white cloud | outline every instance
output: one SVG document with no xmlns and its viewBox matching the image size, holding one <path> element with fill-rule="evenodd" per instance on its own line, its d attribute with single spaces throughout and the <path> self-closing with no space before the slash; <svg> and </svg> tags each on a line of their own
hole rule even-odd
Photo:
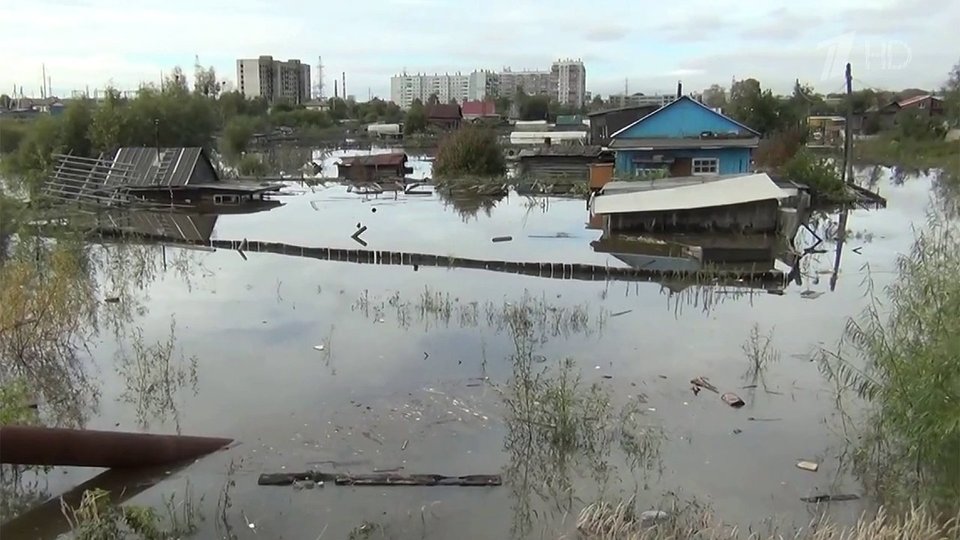
<svg viewBox="0 0 960 540">
<path fill-rule="evenodd" d="M 626 77 L 637 90 L 670 89 L 681 75 L 687 88 L 753 75 L 771 87 L 788 89 L 796 77 L 820 86 L 825 54 L 816 45 L 831 38 L 853 32 L 855 72 L 871 83 L 895 86 L 923 86 L 942 79 L 960 51 L 960 3 L 953 0 L 890 0 L 880 5 L 871 0 L 809 0 L 801 7 L 794 2 L 772 1 L 760 9 L 732 0 L 682 0 L 658 4 L 655 13 L 641 2 L 556 0 L 549 5 L 523 0 L 488 0 L 480 7 L 453 0 L 359 0 L 349 3 L 300 0 L 212 0 L 208 2 L 169 0 L 158 4 L 135 0 L 36 0 L 5 5 L 0 23 L 0 49 L 12 52 L 0 66 L 0 91 L 19 83 L 28 90 L 39 87 L 41 64 L 45 64 L 58 93 L 113 82 L 120 87 L 134 87 L 141 81 L 153 81 L 177 63 L 189 71 L 195 54 L 229 80 L 235 78 L 235 58 L 267 54 L 316 64 L 318 55 L 323 57 L 328 85 L 345 70 L 352 94 L 387 94 L 390 76 L 404 69 L 413 72 L 469 71 L 476 68 L 543 68 L 558 57 L 581 57 L 587 63 L 588 89 L 596 93 L 621 92 Z M 898 43 L 909 46 L 911 61 L 901 69 L 880 69 L 878 45 Z M 864 49 L 875 53 L 867 66 Z"/>
</svg>

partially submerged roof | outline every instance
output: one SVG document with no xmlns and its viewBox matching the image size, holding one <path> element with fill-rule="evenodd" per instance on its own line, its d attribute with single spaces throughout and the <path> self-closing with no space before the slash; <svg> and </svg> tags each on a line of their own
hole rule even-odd
<svg viewBox="0 0 960 540">
<path fill-rule="evenodd" d="M 125 147 L 117 149 L 104 185 L 114 186 L 183 186 L 188 184 L 197 167 L 208 167 L 216 171 L 205 151 L 199 147 L 164 148 L 140 147 Z"/>
<path fill-rule="evenodd" d="M 398 167 L 404 165 L 408 159 L 406 153 L 386 153 L 384 154 L 377 154 L 358 156 L 346 157 L 340 158 L 339 166 L 348 167 L 355 166 L 368 167 L 372 166 L 381 167 Z"/>
<path fill-rule="evenodd" d="M 740 175 L 672 178 L 648 181 L 612 182 L 604 186 L 602 194 L 593 198 L 592 209 L 595 214 L 609 214 L 682 210 L 733 205 L 766 200 L 787 198 L 788 194 L 774 183 L 766 173 Z"/>
<path fill-rule="evenodd" d="M 702 125 L 687 126 L 673 119 L 663 123 L 682 136 L 687 136 L 687 131 L 691 134 L 709 131 L 720 133 L 727 133 L 750 137 L 759 137 L 759 132 L 727 116 L 712 109 L 688 96 L 682 97 L 629 124 L 611 135 L 611 138 L 676 137 L 665 132 L 660 133 L 660 126 L 652 127 L 656 121 L 676 111 L 689 110 L 701 113 L 699 118 L 710 120 Z M 642 129 L 649 126 L 649 130 Z"/>
</svg>

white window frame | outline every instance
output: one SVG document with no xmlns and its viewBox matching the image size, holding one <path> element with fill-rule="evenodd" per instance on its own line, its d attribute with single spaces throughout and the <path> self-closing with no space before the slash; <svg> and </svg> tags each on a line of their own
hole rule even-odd
<svg viewBox="0 0 960 540">
<path fill-rule="evenodd" d="M 702 176 L 719 175 L 720 163 L 719 158 L 692 158 L 691 171 L 694 176 Z M 701 169 L 698 173 L 698 168 Z"/>
</svg>

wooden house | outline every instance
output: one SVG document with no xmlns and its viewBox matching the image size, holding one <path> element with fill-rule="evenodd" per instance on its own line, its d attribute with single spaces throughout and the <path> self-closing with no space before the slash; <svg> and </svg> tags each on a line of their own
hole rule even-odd
<svg viewBox="0 0 960 540">
<path fill-rule="evenodd" d="M 407 166 L 408 156 L 404 153 L 388 153 L 359 156 L 341 158 L 338 164 L 338 174 L 339 178 L 357 182 L 372 182 L 388 180 L 401 180 L 408 174 L 412 173 L 412 168 Z"/>
<path fill-rule="evenodd" d="M 451 103 L 452 104 L 429 104 L 425 106 L 425 110 L 428 124 L 436 127 L 442 130 L 453 130 L 459 128 L 463 118 L 461 107 L 459 105 Z"/>
<path fill-rule="evenodd" d="M 687 96 L 683 96 L 675 101 L 658 109 L 611 134 L 609 148 L 615 152 L 616 172 L 617 176 L 702 176 L 745 173 L 751 170 L 752 151 L 758 146 L 760 136 L 758 132 L 718 112 Z"/>
</svg>

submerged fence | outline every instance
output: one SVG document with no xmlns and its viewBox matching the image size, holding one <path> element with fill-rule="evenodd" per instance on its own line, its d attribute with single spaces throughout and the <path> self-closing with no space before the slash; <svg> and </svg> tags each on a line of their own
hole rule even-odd
<svg viewBox="0 0 960 540">
<path fill-rule="evenodd" d="M 239 240 L 173 240 L 160 236 L 137 234 L 137 238 L 177 245 L 233 250 L 240 252 L 266 253 L 309 258 L 327 261 L 396 266 L 449 268 L 472 269 L 556 279 L 568 279 L 588 281 L 660 281 L 669 280 L 686 281 L 692 284 L 756 284 L 776 288 L 785 286 L 785 273 L 775 269 L 713 270 L 705 268 L 696 271 L 652 269 L 569 263 L 541 262 L 521 262 L 497 260 L 487 260 L 419 253 L 303 246 L 274 242 Z"/>
</svg>

